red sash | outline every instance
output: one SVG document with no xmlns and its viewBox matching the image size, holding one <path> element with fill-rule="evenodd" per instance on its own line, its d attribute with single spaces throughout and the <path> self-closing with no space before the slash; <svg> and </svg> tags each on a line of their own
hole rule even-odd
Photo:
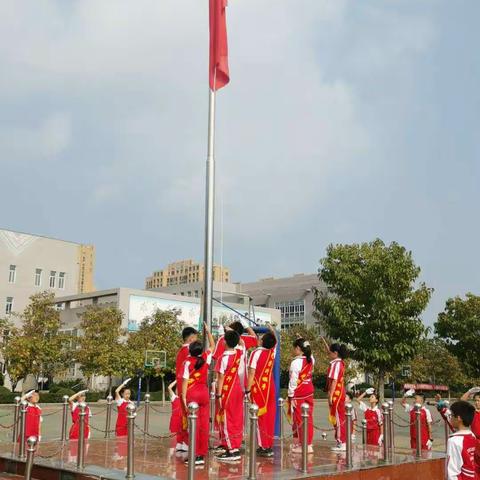
<svg viewBox="0 0 480 480">
<path fill-rule="evenodd" d="M 335 387 L 332 398 L 332 404 L 329 410 L 329 420 L 332 426 L 336 426 L 337 422 L 336 419 L 336 415 L 340 402 L 344 401 L 345 395 L 344 379 L 343 376 L 335 380 L 331 380 L 331 382 L 335 382 Z"/>
<path fill-rule="evenodd" d="M 297 381 L 297 387 L 301 385 L 309 376 L 312 376 L 313 367 L 313 363 L 305 362 L 305 365 L 300 372 Z M 296 407 L 295 397 L 291 398 L 289 396 L 287 399 L 286 408 L 287 412 L 286 412 L 289 423 L 292 423 L 292 410 L 295 405 Z"/>
<path fill-rule="evenodd" d="M 224 418 L 225 405 L 228 401 L 237 377 L 242 355 L 243 355 L 243 350 L 237 349 L 236 348 L 232 366 L 227 372 L 225 372 L 223 385 L 222 390 L 222 406 L 218 409 L 217 420 L 219 422 L 223 422 Z"/>
<path fill-rule="evenodd" d="M 269 397 L 272 383 L 271 381 L 273 369 L 274 353 L 274 347 L 268 351 L 263 353 L 267 353 L 267 358 L 259 375 L 255 371 L 254 382 L 251 394 L 252 402 L 258 406 L 258 415 L 259 417 L 263 415 L 267 412 L 267 404 Z"/>
</svg>

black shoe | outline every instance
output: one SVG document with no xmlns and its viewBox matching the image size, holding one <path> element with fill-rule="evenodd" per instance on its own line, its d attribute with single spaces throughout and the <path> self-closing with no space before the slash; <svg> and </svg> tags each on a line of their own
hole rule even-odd
<svg viewBox="0 0 480 480">
<path fill-rule="evenodd" d="M 215 455 L 222 454 L 227 452 L 227 447 L 220 445 L 218 446 L 217 446 L 212 449 Z"/>
<path fill-rule="evenodd" d="M 234 451 L 228 451 L 220 455 L 216 456 L 217 460 L 227 462 L 240 460 L 241 458 L 240 454 L 238 450 Z"/>
<path fill-rule="evenodd" d="M 266 449 L 260 448 L 258 449 L 257 450 L 257 455 L 261 457 L 272 457 L 273 455 L 273 450 L 270 448 Z"/>
<path fill-rule="evenodd" d="M 203 456 L 197 456 L 195 459 L 194 464 L 197 465 L 203 465 L 205 464 L 205 460 Z M 187 458 L 184 463 L 187 464 L 189 463 Z"/>
</svg>

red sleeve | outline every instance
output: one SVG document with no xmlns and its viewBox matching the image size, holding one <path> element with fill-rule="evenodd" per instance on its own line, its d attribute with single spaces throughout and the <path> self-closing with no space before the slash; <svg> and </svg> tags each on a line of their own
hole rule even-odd
<svg viewBox="0 0 480 480">
<path fill-rule="evenodd" d="M 244 342 L 246 350 L 257 347 L 258 345 L 258 339 L 256 336 L 248 335 L 242 335 L 242 339 Z"/>
<path fill-rule="evenodd" d="M 188 356 L 188 349 L 183 347 L 182 346 L 177 355 L 176 364 L 176 376 L 179 377 L 183 376 L 183 366 L 184 362 Z"/>
<path fill-rule="evenodd" d="M 218 340 L 212 356 L 212 357 L 216 362 L 222 356 L 225 350 L 225 343 L 224 336 L 221 336 Z"/>
<path fill-rule="evenodd" d="M 474 456 L 475 460 L 475 467 L 477 474 L 480 474 L 480 440 L 477 440 L 475 454 Z"/>
</svg>

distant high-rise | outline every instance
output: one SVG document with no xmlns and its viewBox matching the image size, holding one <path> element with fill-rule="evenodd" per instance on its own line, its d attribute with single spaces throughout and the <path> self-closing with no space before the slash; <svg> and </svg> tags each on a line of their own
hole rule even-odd
<svg viewBox="0 0 480 480">
<path fill-rule="evenodd" d="M 87 245 L 35 235 L 5 230 L 0 230 L 0 317 L 22 311 L 27 306 L 29 298 L 33 294 L 47 290 L 63 296 L 95 291 L 93 280 L 95 263 L 95 250 L 93 245 Z"/>
<path fill-rule="evenodd" d="M 146 278 L 144 287 L 148 290 L 178 285 L 191 284 L 204 281 L 204 265 L 189 259 L 170 263 L 167 267 L 162 270 L 154 271 L 152 275 Z M 228 283 L 230 282 L 230 272 L 228 268 L 214 265 L 213 272 L 213 281 Z"/>
</svg>

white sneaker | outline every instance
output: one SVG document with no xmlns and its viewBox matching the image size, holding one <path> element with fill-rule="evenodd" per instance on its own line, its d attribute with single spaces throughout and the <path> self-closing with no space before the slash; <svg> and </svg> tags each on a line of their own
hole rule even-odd
<svg viewBox="0 0 480 480">
<path fill-rule="evenodd" d="M 187 444 L 185 443 L 186 442 L 182 443 L 182 446 L 184 451 L 188 451 L 188 447 L 189 448 Z"/>
<path fill-rule="evenodd" d="M 188 451 L 188 446 L 184 443 L 177 443 L 175 449 L 175 451 L 180 452 L 184 452 Z"/>
<path fill-rule="evenodd" d="M 346 450 L 346 443 L 341 443 L 336 446 L 331 448 L 331 451 L 338 452 L 345 452 Z"/>
</svg>

